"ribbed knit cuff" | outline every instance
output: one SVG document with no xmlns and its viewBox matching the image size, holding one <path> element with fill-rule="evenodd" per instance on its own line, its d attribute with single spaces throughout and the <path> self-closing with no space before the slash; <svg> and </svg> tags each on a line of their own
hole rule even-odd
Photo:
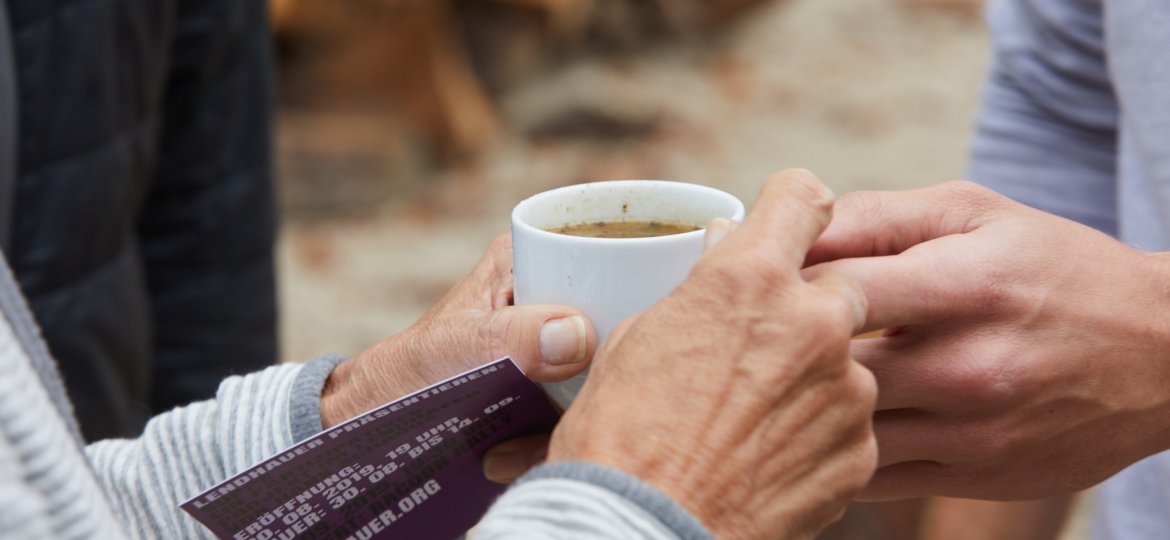
<svg viewBox="0 0 1170 540">
<path fill-rule="evenodd" d="M 633 476 L 618 470 L 588 462 L 570 461 L 563 461 L 539 466 L 522 477 L 517 484 L 546 479 L 567 479 L 591 484 L 617 494 L 651 514 L 683 540 L 714 540 L 714 537 L 701 522 L 672 499 L 654 487 Z"/>
<path fill-rule="evenodd" d="M 298 443 L 323 431 L 323 422 L 321 416 L 321 393 L 328 377 L 335 368 L 348 358 L 340 355 L 327 355 L 306 363 L 297 375 L 291 390 L 289 408 L 291 433 L 293 442 Z"/>
</svg>

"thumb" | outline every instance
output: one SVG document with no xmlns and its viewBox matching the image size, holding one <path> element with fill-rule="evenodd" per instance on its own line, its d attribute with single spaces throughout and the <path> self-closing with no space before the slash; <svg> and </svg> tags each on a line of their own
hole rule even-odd
<svg viewBox="0 0 1170 540">
<path fill-rule="evenodd" d="M 572 308 L 554 305 L 523 305 L 507 307 L 484 314 L 484 318 L 468 330 L 479 339 L 487 338 L 492 357 L 509 356 L 530 379 L 540 382 L 549 382 L 565 380 L 583 371 L 588 367 L 597 347 L 595 330 L 589 320 L 580 312 Z"/>
</svg>

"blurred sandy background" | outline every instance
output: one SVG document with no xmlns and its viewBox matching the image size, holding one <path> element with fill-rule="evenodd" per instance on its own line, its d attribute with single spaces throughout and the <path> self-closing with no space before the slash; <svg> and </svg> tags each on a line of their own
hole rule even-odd
<svg viewBox="0 0 1170 540">
<path fill-rule="evenodd" d="M 279 250 L 284 358 L 299 361 L 330 352 L 353 353 L 409 325 L 471 267 L 492 237 L 507 230 L 510 207 L 532 193 L 575 182 L 627 178 L 664 178 L 702 183 L 729 191 L 750 204 L 761 181 L 771 172 L 796 165 L 814 170 L 838 193 L 862 189 L 899 189 L 926 185 L 963 176 L 966 146 L 989 50 L 978 0 L 332 0 L 277 0 L 273 6 L 281 53 L 278 159 L 284 223 Z M 890 531 L 913 529 L 919 510 L 913 505 L 854 515 L 825 538 L 909 538 Z"/>
<path fill-rule="evenodd" d="M 799 165 L 816 171 L 836 192 L 913 187 L 962 177 L 968 134 L 987 57 L 987 40 L 978 9 L 952 0 L 781 0 L 760 3 L 730 22 L 702 26 L 704 33 L 613 39 L 552 52 L 552 60 L 511 60 L 528 66 L 490 92 L 495 130 L 477 119 L 469 130 L 489 130 L 483 141 L 461 142 L 440 133 L 447 121 L 416 119 L 429 106 L 426 82 L 397 80 L 434 77 L 393 57 L 395 45 L 420 54 L 418 42 L 401 45 L 385 35 L 401 29 L 392 20 L 403 13 L 371 1 L 346 0 L 367 10 L 341 22 L 343 37 L 311 34 L 285 49 L 278 145 L 284 224 L 280 250 L 284 357 L 299 360 L 330 352 L 352 353 L 408 326 L 475 262 L 492 237 L 507 230 L 509 209 L 526 195 L 580 181 L 628 178 L 664 178 L 702 183 L 729 191 L 750 204 L 761 181 L 772 171 Z M 484 25 L 501 21 L 481 16 Z"/>
</svg>

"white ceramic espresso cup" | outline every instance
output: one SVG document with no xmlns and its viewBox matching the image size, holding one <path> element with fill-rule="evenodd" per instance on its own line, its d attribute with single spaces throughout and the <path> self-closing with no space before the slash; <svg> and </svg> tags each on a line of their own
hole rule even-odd
<svg viewBox="0 0 1170 540">
<path fill-rule="evenodd" d="M 643 238 L 586 238 L 550 232 L 546 229 L 581 223 L 620 220 L 649 220 L 685 223 L 703 227 L 714 218 L 743 219 L 745 210 L 742 202 L 730 194 L 702 185 L 656 180 L 624 180 L 573 185 L 541 193 L 522 201 L 512 212 L 513 251 L 516 304 L 560 304 L 578 308 L 592 321 L 600 343 L 621 321 L 648 308 L 669 294 L 687 275 L 702 253 L 705 230 L 672 235 Z M 568 407 L 587 377 L 584 373 L 567 381 L 543 385 L 550 397 L 563 407 Z"/>
</svg>

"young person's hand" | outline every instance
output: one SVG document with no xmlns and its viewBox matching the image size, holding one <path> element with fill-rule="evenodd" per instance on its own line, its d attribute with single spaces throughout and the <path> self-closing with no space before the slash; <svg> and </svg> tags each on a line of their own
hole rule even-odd
<svg viewBox="0 0 1170 540">
<path fill-rule="evenodd" d="M 1023 206 L 970 183 L 955 182 L 919 191 L 850 193 L 838 202 L 834 221 L 809 254 L 811 271 L 834 270 L 853 277 L 863 288 L 870 304 L 866 329 L 888 329 L 885 337 L 855 343 L 852 354 L 875 373 L 880 389 L 875 425 L 881 466 L 863 496 L 876 499 L 931 495 L 995 499 L 1026 499 L 1076 491 L 1100 482 L 1142 458 L 1170 447 L 1170 262 L 1166 255 L 1141 253 L 1087 227 Z"/>
</svg>

